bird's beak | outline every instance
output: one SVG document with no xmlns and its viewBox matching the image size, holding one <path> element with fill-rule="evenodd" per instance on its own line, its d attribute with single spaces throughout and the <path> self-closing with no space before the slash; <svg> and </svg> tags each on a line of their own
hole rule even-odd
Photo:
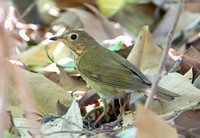
<svg viewBox="0 0 200 138">
<path fill-rule="evenodd" d="M 55 36 L 48 39 L 51 40 L 55 41 L 61 39 L 59 36 Z"/>
</svg>

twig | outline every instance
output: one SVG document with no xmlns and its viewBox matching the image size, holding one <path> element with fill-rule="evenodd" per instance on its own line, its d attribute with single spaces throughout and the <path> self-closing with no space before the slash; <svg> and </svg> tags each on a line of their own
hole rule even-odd
<svg viewBox="0 0 200 138">
<path fill-rule="evenodd" d="M 168 56 L 168 52 L 171 46 L 174 34 L 179 20 L 184 6 L 184 0 L 180 0 L 178 4 L 179 5 L 177 13 L 174 24 L 171 31 L 170 32 L 168 38 L 167 46 L 164 49 L 161 59 L 159 66 L 159 67 L 156 74 L 155 73 L 154 81 L 152 85 L 151 91 L 149 97 L 148 97 L 146 102 L 145 105 L 146 108 L 150 108 L 152 104 L 156 91 L 160 78 L 162 72 L 165 66 Z"/>
<path fill-rule="evenodd" d="M 20 21 L 33 9 L 36 5 L 38 1 L 39 0 L 35 0 L 35 1 L 31 3 L 29 7 L 24 11 L 18 19 L 18 21 Z"/>
</svg>

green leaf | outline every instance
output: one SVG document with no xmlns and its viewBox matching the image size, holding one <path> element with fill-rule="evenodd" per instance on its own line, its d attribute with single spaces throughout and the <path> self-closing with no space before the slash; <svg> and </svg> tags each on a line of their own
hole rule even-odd
<svg viewBox="0 0 200 138">
<path fill-rule="evenodd" d="M 35 46 L 39 43 L 34 42 L 36 41 L 30 40 L 28 41 L 27 42 L 28 46 L 31 47 L 31 46 Z"/>
<path fill-rule="evenodd" d="M 29 71 L 36 72 L 36 73 L 41 71 L 41 70 L 44 68 L 38 65 L 28 65 L 28 67 L 27 67 Z"/>
<path fill-rule="evenodd" d="M 57 64 L 61 67 L 66 68 L 75 68 L 75 62 L 73 61 L 69 61 L 71 62 L 67 62 L 66 64 Z"/>
<path fill-rule="evenodd" d="M 115 44 L 113 44 L 109 45 L 108 49 L 112 51 L 119 51 L 121 48 L 121 40 L 119 43 Z"/>
</svg>

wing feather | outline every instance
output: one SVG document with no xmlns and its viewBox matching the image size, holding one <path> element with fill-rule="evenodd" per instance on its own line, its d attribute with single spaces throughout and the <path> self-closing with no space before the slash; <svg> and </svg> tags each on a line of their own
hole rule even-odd
<svg viewBox="0 0 200 138">
<path fill-rule="evenodd" d="M 138 68 L 125 59 L 118 55 L 114 53 L 114 54 L 110 51 L 106 49 L 106 51 L 101 49 L 101 47 L 98 51 L 97 49 L 92 53 L 94 54 L 87 53 L 86 52 L 84 56 L 82 56 L 79 62 L 77 67 L 81 74 L 86 77 L 93 80 L 93 81 L 97 81 L 105 84 L 111 86 L 119 88 L 139 90 L 147 88 L 150 83 L 150 82 L 142 73 Z M 104 51 L 104 55 L 100 52 Z M 96 55 L 97 56 L 92 56 L 92 55 Z"/>
</svg>

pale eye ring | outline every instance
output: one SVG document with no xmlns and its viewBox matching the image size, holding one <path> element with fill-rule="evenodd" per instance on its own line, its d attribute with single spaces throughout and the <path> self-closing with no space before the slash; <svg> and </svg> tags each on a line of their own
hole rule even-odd
<svg viewBox="0 0 200 138">
<path fill-rule="evenodd" d="M 69 37 L 73 40 L 76 40 L 78 38 L 77 34 L 73 34 Z"/>
</svg>

